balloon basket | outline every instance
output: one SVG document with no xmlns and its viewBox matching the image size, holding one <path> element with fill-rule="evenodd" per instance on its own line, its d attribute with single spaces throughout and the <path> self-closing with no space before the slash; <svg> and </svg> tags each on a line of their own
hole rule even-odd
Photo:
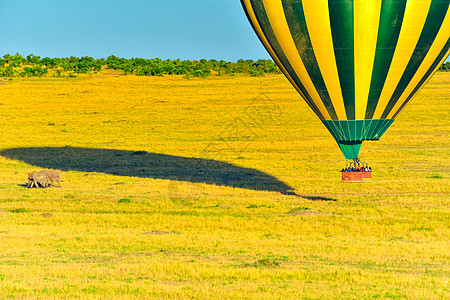
<svg viewBox="0 0 450 300">
<path fill-rule="evenodd" d="M 359 183 L 361 182 L 368 183 L 372 181 L 372 172 L 371 168 L 369 169 L 367 162 L 361 162 L 358 158 L 353 160 L 347 160 L 346 168 L 341 171 L 342 177 L 342 182 L 346 183 L 350 183 L 355 182 Z"/>
<path fill-rule="evenodd" d="M 355 182 L 371 182 L 372 180 L 372 172 L 342 172 L 342 182 L 348 183 Z"/>
</svg>

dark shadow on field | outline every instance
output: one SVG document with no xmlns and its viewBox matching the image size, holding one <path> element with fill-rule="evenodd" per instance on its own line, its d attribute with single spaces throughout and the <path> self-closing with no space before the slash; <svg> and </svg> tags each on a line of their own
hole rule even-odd
<svg viewBox="0 0 450 300">
<path fill-rule="evenodd" d="M 62 147 L 33 147 L 31 148 L 16 148 L 0 151 L 0 155 L 10 159 L 19 160 L 38 167 L 66 171 L 96 172 L 124 176 L 164 179 L 198 183 L 204 183 L 255 190 L 274 191 L 287 195 L 297 195 L 293 192 L 293 188 L 272 176 L 258 170 L 236 166 L 232 164 L 209 159 L 174 156 L 140 151 L 132 151 L 120 150 Z M 309 197 L 299 196 L 305 198 L 315 200 L 321 197 Z"/>
<path fill-rule="evenodd" d="M 300 197 L 313 201 L 337 201 L 336 199 L 320 196 L 313 196 L 297 195 Z"/>
</svg>

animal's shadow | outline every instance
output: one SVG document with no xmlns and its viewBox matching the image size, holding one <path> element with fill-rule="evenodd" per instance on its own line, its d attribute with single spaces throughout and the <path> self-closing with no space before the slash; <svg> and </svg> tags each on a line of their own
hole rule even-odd
<svg viewBox="0 0 450 300">
<path fill-rule="evenodd" d="M 1 151 L 0 155 L 12 159 L 19 160 L 38 167 L 66 171 L 96 172 L 124 176 L 165 179 L 197 183 L 204 183 L 255 190 L 275 191 L 288 195 L 294 195 L 293 188 L 272 176 L 258 170 L 236 166 L 232 164 L 215 160 L 191 157 L 184 157 L 138 151 L 65 147 L 35 147 L 33 148 L 14 148 Z"/>
</svg>

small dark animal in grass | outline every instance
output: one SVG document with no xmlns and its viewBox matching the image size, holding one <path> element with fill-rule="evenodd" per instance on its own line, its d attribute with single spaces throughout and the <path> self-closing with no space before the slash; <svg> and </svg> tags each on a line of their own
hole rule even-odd
<svg viewBox="0 0 450 300">
<path fill-rule="evenodd" d="M 54 187 L 54 182 L 57 182 L 59 186 L 57 187 L 61 187 L 61 185 L 59 175 L 57 172 L 58 171 L 50 170 L 43 170 L 36 173 L 41 174 L 42 174 L 47 176 L 50 182 L 52 187 Z"/>
<path fill-rule="evenodd" d="M 48 176 L 42 173 L 32 173 L 28 175 L 28 179 L 27 188 L 31 188 L 35 187 L 37 188 L 41 187 L 43 188 L 47 188 L 49 184 L 49 180 Z"/>
</svg>

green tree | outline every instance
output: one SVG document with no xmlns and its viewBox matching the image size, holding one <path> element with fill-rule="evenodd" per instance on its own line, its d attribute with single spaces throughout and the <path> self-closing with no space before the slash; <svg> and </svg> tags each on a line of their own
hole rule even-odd
<svg viewBox="0 0 450 300">
<path fill-rule="evenodd" d="M 43 65 L 47 67 L 48 68 L 49 68 L 53 69 L 55 66 L 55 60 L 51 58 L 47 57 L 43 58 L 40 62 L 42 66 Z"/>
<path fill-rule="evenodd" d="M 442 64 L 439 69 L 439 71 L 448 71 L 446 72 L 450 71 L 450 62 L 449 62 Z"/>
<path fill-rule="evenodd" d="M 31 54 L 26 57 L 27 63 L 32 65 L 36 65 L 40 63 L 40 59 L 42 59 L 38 56 L 33 55 L 35 54 Z"/>
<path fill-rule="evenodd" d="M 12 77 L 16 77 L 18 73 L 14 68 L 12 65 L 8 65 L 4 70 L 3 75 L 3 77 L 12 78 Z"/>
</svg>

